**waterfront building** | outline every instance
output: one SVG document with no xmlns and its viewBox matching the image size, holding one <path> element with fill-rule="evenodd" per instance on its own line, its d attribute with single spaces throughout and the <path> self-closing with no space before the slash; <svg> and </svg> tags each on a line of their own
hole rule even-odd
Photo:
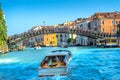
<svg viewBox="0 0 120 80">
<path fill-rule="evenodd" d="M 36 37 L 36 42 L 37 44 L 42 46 L 43 44 L 44 46 L 44 35 L 42 34 L 37 36 Z"/>
<path fill-rule="evenodd" d="M 47 46 L 57 46 L 57 41 L 56 34 L 44 34 L 44 45 Z"/>
<path fill-rule="evenodd" d="M 43 34 L 36 36 L 30 38 L 26 41 L 27 43 L 26 42 L 27 46 L 31 46 L 31 47 L 36 45 L 36 44 L 40 46 L 44 45 L 44 35 Z"/>
<path fill-rule="evenodd" d="M 34 47 L 34 45 L 36 42 L 36 41 L 35 37 L 32 37 L 26 40 L 24 40 L 24 45 L 32 47 Z"/>
<path fill-rule="evenodd" d="M 89 38 L 85 36 L 77 35 L 76 42 L 77 46 L 78 45 L 86 46 L 89 45 Z M 91 21 L 89 20 L 83 20 L 83 21 L 77 24 L 77 29 L 80 29 L 85 31 L 89 30 L 89 26 L 91 25 L 89 25 Z"/>
<path fill-rule="evenodd" d="M 76 28 L 76 23 L 74 21 L 70 21 L 68 22 L 64 22 L 63 26 L 65 27 L 63 28 L 73 28 L 71 29 Z"/>
<path fill-rule="evenodd" d="M 77 24 L 81 22 L 82 22 L 82 18 L 77 18 L 74 22 Z"/>
<path fill-rule="evenodd" d="M 87 18 L 78 18 L 74 21 L 76 24 L 80 24 L 79 23 L 84 21 L 89 19 Z"/>
<path fill-rule="evenodd" d="M 68 34 L 64 33 L 60 33 L 58 34 L 57 35 L 58 46 L 62 46 L 64 44 L 68 45 L 68 42 L 67 42 L 69 38 L 77 39 L 76 38 L 77 35 L 75 34 Z M 70 29 L 74 29 L 73 28 L 75 29 L 76 27 L 76 23 L 72 21 L 68 22 L 64 22 L 63 24 L 60 24 L 56 27 L 59 28 L 64 28 L 64 30 L 68 29 L 66 30 Z M 73 45 L 71 42 L 70 45 Z"/>
<path fill-rule="evenodd" d="M 69 37 L 69 34 L 63 33 L 57 33 L 56 38 L 57 36 L 57 45 L 59 46 L 63 46 L 63 44 L 67 44 L 66 45 L 68 44 L 67 41 Z M 67 29 L 68 31 L 68 28 L 64 26 L 67 25 L 65 26 L 69 25 L 66 23 L 62 23 L 64 24 L 58 24 L 57 28 L 60 28 L 58 29 L 64 28 L 64 30 Z"/>
<path fill-rule="evenodd" d="M 100 13 L 96 13 L 89 18 L 91 20 L 89 30 L 92 31 L 96 32 L 97 33 L 106 33 L 113 34 L 113 35 L 117 33 L 117 26 L 120 22 L 120 12 L 108 12 L 102 13 L 98 12 Z M 94 45 L 97 43 L 92 43 L 97 41 L 93 39 L 89 39 L 89 42 L 93 44 Z"/>
<path fill-rule="evenodd" d="M 57 40 L 56 35 L 58 34 L 55 33 L 53 34 L 44 34 L 44 45 L 47 46 L 57 46 Z M 46 26 L 43 28 L 49 29 L 53 29 L 53 26 Z"/>
<path fill-rule="evenodd" d="M 58 46 L 62 46 L 64 44 L 68 45 L 66 44 L 68 44 L 67 41 L 69 38 L 69 34 L 62 33 L 58 33 L 60 34 L 57 34 L 57 39 L 58 43 L 57 41 Z"/>
<path fill-rule="evenodd" d="M 41 35 L 31 37 L 25 40 L 24 39 L 24 43 L 23 41 L 24 45 L 31 46 L 32 47 L 36 45 L 36 44 L 42 46 L 44 42 L 44 38 L 43 34 L 39 34 Z M 41 29 L 42 29 L 42 26 L 35 26 L 31 29 L 27 31 L 29 32 L 26 32 L 30 35 L 34 35 L 36 33 Z"/>
<path fill-rule="evenodd" d="M 78 28 L 77 27 L 76 22 L 72 21 L 68 21 L 70 22 L 65 22 L 64 25 L 65 28 L 74 29 Z M 73 44 L 73 42 L 70 43 L 70 45 L 75 45 L 76 44 L 76 40 L 77 36 L 76 34 L 69 34 L 69 38 L 70 38 L 75 40 L 75 44 Z"/>
<path fill-rule="evenodd" d="M 35 26 L 33 27 L 29 30 L 28 31 L 29 33 L 37 31 L 43 28 L 41 27 L 43 26 Z"/>
<path fill-rule="evenodd" d="M 96 31 L 104 33 L 116 34 L 117 30 L 117 26 L 120 22 L 120 12 L 107 12 L 105 13 L 95 13 L 95 14 L 91 16 L 91 20 L 93 20 L 93 22 L 91 22 L 91 28 L 92 28 L 94 24 L 96 28 L 97 26 L 96 30 L 97 29 Z"/>
<path fill-rule="evenodd" d="M 96 20 L 92 20 L 90 23 L 89 30 L 93 32 L 93 31 L 97 33 L 98 32 L 100 32 L 99 28 L 100 29 L 99 25 L 100 27 L 100 20 L 98 19 Z"/>
</svg>

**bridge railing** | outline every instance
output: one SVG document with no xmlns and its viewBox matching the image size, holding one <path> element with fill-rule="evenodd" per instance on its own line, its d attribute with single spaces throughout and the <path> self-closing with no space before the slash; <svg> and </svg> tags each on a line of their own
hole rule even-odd
<svg viewBox="0 0 120 80">
<path fill-rule="evenodd" d="M 10 37 L 8 38 L 12 41 L 10 42 L 17 41 L 19 41 L 21 39 L 17 40 L 19 39 L 17 38 L 21 38 L 22 41 L 24 39 L 29 38 L 43 34 L 47 34 L 58 33 L 64 33 L 71 34 L 75 34 L 88 37 L 94 38 L 94 39 L 107 37 L 112 36 L 114 36 L 112 34 L 104 33 L 97 32 L 95 31 L 85 30 L 74 28 L 75 29 L 69 28 L 45 28 L 41 29 L 37 31 L 32 32 L 28 32 L 22 33 L 22 34 L 18 36 L 16 35 Z"/>
</svg>

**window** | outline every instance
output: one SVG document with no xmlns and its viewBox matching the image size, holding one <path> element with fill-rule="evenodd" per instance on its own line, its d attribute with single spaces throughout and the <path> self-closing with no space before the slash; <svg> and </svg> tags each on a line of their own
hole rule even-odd
<svg viewBox="0 0 120 80">
<path fill-rule="evenodd" d="M 116 39 L 114 39 L 110 41 L 115 42 L 116 42 Z"/>
<path fill-rule="evenodd" d="M 114 25 L 114 20 L 112 20 L 112 25 Z"/>
<path fill-rule="evenodd" d="M 104 20 L 103 18 L 101 22 L 102 24 L 103 26 L 104 24 Z"/>
<path fill-rule="evenodd" d="M 62 34 L 59 36 L 62 37 Z"/>
<path fill-rule="evenodd" d="M 98 25 L 97 21 L 96 23 L 95 21 L 95 27 L 99 26 Z"/>
<path fill-rule="evenodd" d="M 66 37 L 67 37 L 66 33 L 65 36 Z"/>
<path fill-rule="evenodd" d="M 97 31 L 97 28 L 94 28 L 94 31 Z"/>
<path fill-rule="evenodd" d="M 41 38 L 41 41 L 43 41 L 43 38 Z"/>
<path fill-rule="evenodd" d="M 106 17 L 107 17 L 107 15 L 103 16 Z"/>
<path fill-rule="evenodd" d="M 60 43 L 61 42 L 64 40 L 60 39 Z"/>
<path fill-rule="evenodd" d="M 112 32 L 114 32 L 114 29 L 112 29 Z"/>
<path fill-rule="evenodd" d="M 102 28 L 102 32 L 104 32 L 104 28 Z"/>
<path fill-rule="evenodd" d="M 58 38 L 58 35 L 55 36 Z"/>
<path fill-rule="evenodd" d="M 79 27 L 80 28 L 84 25 L 80 24 Z"/>
<path fill-rule="evenodd" d="M 106 43 L 109 43 L 110 41 L 110 39 L 106 39 Z"/>
<path fill-rule="evenodd" d="M 118 24 L 118 21 L 116 21 L 116 24 Z"/>
<path fill-rule="evenodd" d="M 54 42 L 50 41 L 50 45 L 51 44 Z"/>
</svg>

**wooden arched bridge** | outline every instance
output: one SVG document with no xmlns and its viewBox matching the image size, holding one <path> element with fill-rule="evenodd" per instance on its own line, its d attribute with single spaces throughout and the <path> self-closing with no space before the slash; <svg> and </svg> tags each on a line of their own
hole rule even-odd
<svg viewBox="0 0 120 80">
<path fill-rule="evenodd" d="M 59 33 L 74 34 L 75 34 L 88 37 L 95 39 L 107 37 L 114 36 L 116 35 L 112 35 L 107 33 L 102 33 L 93 31 L 87 30 L 86 31 L 81 29 L 77 29 L 63 28 L 43 28 L 37 31 L 35 31 L 31 32 L 33 31 L 29 32 L 25 32 L 20 34 L 12 35 L 14 36 L 9 36 L 8 43 L 20 41 L 30 38 L 36 36 L 43 34 L 46 34 Z"/>
</svg>

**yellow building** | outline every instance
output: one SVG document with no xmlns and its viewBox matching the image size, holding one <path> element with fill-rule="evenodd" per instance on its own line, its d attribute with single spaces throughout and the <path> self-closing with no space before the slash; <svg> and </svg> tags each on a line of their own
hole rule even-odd
<svg viewBox="0 0 120 80">
<path fill-rule="evenodd" d="M 57 41 L 56 34 L 44 34 L 44 45 L 49 46 L 57 46 Z"/>
</svg>

